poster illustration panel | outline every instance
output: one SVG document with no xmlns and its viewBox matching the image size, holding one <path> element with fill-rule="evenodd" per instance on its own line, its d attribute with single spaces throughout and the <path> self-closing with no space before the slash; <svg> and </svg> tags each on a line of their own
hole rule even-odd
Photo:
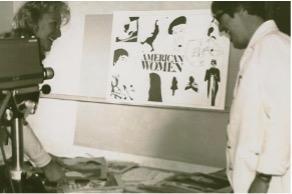
<svg viewBox="0 0 292 194">
<path fill-rule="evenodd" d="M 113 16 L 112 37 L 110 59 L 110 68 L 107 87 L 107 100 L 112 102 L 142 105 L 179 106 L 184 107 L 203 108 L 223 110 L 225 105 L 225 97 L 228 67 L 229 41 L 227 37 L 220 34 L 218 27 L 209 10 L 185 10 L 183 11 L 131 11 L 115 12 Z"/>
</svg>

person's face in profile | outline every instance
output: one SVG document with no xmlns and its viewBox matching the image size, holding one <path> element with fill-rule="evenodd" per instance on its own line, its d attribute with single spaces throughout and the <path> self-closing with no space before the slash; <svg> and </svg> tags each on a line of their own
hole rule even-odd
<svg viewBox="0 0 292 194">
<path fill-rule="evenodd" d="M 35 30 L 35 34 L 37 38 L 39 38 L 41 49 L 45 52 L 50 51 L 51 49 L 51 47 L 54 41 L 61 36 L 60 25 L 61 27 L 61 17 L 60 15 L 56 13 L 51 12 L 49 13 L 44 13 L 39 20 L 37 26 Z"/>
<path fill-rule="evenodd" d="M 216 66 L 216 61 L 211 61 L 211 66 Z"/>
<path fill-rule="evenodd" d="M 246 28 L 245 23 L 249 21 L 248 20 L 246 16 L 247 15 L 246 11 L 241 10 L 239 11 L 234 13 L 233 17 L 225 13 L 221 12 L 215 13 L 215 17 L 219 23 L 219 28 L 220 32 L 224 32 L 228 34 L 230 38 L 230 40 L 233 44 L 235 48 L 242 49 L 246 48 L 248 44 L 249 40 L 248 35 L 249 33 Z"/>
<path fill-rule="evenodd" d="M 114 64 L 119 66 L 125 64 L 126 64 L 128 59 L 128 56 L 124 55 L 123 55 L 119 56 L 119 57 L 116 63 Z"/>
<path fill-rule="evenodd" d="M 173 26 L 172 31 L 173 33 L 172 34 L 174 38 L 174 43 L 175 41 L 176 46 L 181 47 L 182 47 L 184 38 L 184 34 L 186 29 L 186 24 L 178 24 L 180 25 Z"/>
</svg>

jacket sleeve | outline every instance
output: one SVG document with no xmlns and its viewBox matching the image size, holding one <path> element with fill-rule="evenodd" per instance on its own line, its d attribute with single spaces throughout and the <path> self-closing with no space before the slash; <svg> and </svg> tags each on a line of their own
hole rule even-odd
<svg viewBox="0 0 292 194">
<path fill-rule="evenodd" d="M 51 160 L 51 156 L 46 152 L 38 139 L 34 133 L 31 127 L 27 122 L 26 125 L 23 126 L 23 138 L 24 152 L 27 157 L 38 167 L 43 167 L 47 165 Z"/>
<path fill-rule="evenodd" d="M 259 77 L 259 88 L 263 107 L 264 123 L 262 123 L 264 133 L 262 149 L 257 166 L 257 171 L 262 173 L 274 175 L 282 175 L 286 173 L 290 164 L 290 43 L 287 43 L 286 38 L 277 38 L 277 36 L 272 36 L 270 40 L 268 39 L 263 40 L 258 54 L 259 66 L 258 79 Z"/>
</svg>

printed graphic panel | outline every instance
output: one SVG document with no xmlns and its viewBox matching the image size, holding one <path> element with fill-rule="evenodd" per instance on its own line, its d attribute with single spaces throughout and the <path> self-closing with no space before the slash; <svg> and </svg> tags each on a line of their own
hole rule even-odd
<svg viewBox="0 0 292 194">
<path fill-rule="evenodd" d="M 155 11 L 115 12 L 113 19 L 110 60 L 110 66 L 109 77 L 107 85 L 107 100 L 112 102 L 136 104 L 141 105 L 160 105 L 215 109 L 223 110 L 225 105 L 225 98 L 227 78 L 229 50 L 229 41 L 227 37 L 220 35 L 216 21 L 213 19 L 209 10 L 189 10 L 187 11 Z"/>
</svg>

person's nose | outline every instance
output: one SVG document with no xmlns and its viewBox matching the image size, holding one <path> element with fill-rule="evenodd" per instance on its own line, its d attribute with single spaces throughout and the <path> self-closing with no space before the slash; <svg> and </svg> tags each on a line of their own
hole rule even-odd
<svg viewBox="0 0 292 194">
<path fill-rule="evenodd" d="M 61 37 L 62 33 L 61 34 L 61 29 L 59 28 L 57 28 L 54 35 L 56 40 L 57 38 Z"/>
<path fill-rule="evenodd" d="M 225 32 L 225 28 L 221 25 L 223 24 L 219 24 L 218 29 L 219 27 L 219 32 L 222 32 L 220 33 Z"/>
</svg>

